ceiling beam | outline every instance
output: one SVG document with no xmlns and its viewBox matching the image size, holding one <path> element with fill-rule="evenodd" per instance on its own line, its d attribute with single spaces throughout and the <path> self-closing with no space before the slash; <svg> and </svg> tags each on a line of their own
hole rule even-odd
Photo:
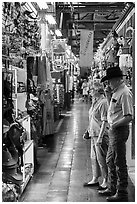
<svg viewBox="0 0 137 204">
<path fill-rule="evenodd" d="M 109 23 L 113 24 L 117 21 L 115 20 L 70 20 L 69 22 L 79 23 L 83 23 L 81 24 L 86 23 Z"/>
<path fill-rule="evenodd" d="M 106 26 L 108 27 L 100 26 L 95 25 L 95 29 L 96 27 L 95 31 L 111 31 L 112 26 Z M 77 30 L 87 29 L 92 30 L 94 30 L 92 28 L 94 27 L 90 25 L 86 26 L 82 27 L 84 26 L 78 26 Z"/>
<path fill-rule="evenodd" d="M 111 31 L 113 27 L 116 23 L 118 18 L 120 18 L 127 3 L 125 2 L 95 2 L 89 1 L 91 2 L 71 2 L 73 3 L 56 2 L 56 13 L 60 18 L 60 12 L 64 13 L 68 13 L 68 17 L 70 14 L 70 17 L 65 19 L 65 14 L 64 15 L 64 19 L 66 20 L 63 29 L 64 29 L 68 30 L 65 32 L 66 37 L 67 37 L 72 48 L 75 52 L 75 53 L 79 55 L 80 43 L 80 32 L 76 32 L 84 29 L 85 30 L 94 30 L 93 52 L 96 52 L 99 46 Z M 75 35 L 73 31 L 72 33 L 71 31 L 72 35 L 68 37 L 68 35 L 67 36 L 69 30 L 73 30 L 72 31 L 76 30 Z M 91 15 L 94 14 L 96 15 Z"/>
<path fill-rule="evenodd" d="M 100 5 L 96 3 L 95 5 L 88 4 L 84 5 L 85 4 L 81 5 L 86 7 L 81 7 L 77 5 L 79 4 L 73 4 L 74 11 L 72 12 L 77 13 L 89 12 L 87 13 L 104 12 L 102 11 L 106 12 L 109 11 L 109 12 L 114 10 L 118 11 L 122 11 L 125 7 L 125 4 L 124 6 L 123 2 L 120 4 L 116 5 L 104 4 L 100 4 Z M 64 5 L 60 6 L 57 6 L 57 10 L 64 13 L 72 13 L 71 8 L 68 4 L 68 6 Z"/>
</svg>

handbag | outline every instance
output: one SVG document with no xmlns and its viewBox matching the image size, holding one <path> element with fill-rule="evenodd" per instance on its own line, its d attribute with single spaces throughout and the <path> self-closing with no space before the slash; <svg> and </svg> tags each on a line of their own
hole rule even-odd
<svg viewBox="0 0 137 204">
<path fill-rule="evenodd" d="M 91 136 L 90 138 L 89 133 L 87 129 L 83 135 L 83 138 L 84 140 L 91 139 Z"/>
</svg>

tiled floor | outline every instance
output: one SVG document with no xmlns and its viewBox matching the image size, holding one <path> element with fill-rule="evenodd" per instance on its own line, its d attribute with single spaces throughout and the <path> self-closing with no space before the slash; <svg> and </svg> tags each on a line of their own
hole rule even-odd
<svg viewBox="0 0 137 204">
<path fill-rule="evenodd" d="M 64 118 L 57 129 L 56 134 L 53 136 L 47 137 L 47 146 L 43 148 L 38 148 L 38 157 L 39 165 L 34 175 L 28 184 L 21 198 L 20 202 L 106 202 L 106 198 L 99 196 L 96 187 L 92 188 L 84 188 L 83 183 L 88 181 L 92 178 L 90 158 L 90 141 L 84 141 L 82 136 L 88 124 L 88 113 L 89 105 L 79 100 L 75 100 L 71 110 L 66 112 L 63 116 Z M 129 178 L 129 189 L 128 187 L 129 195 L 129 202 L 134 202 L 134 186 Z"/>
</svg>

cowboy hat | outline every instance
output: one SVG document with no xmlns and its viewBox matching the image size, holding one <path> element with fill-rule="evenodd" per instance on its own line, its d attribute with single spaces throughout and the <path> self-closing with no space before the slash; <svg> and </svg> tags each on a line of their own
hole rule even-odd
<svg viewBox="0 0 137 204">
<path fill-rule="evenodd" d="M 17 168 L 20 166 L 16 163 L 16 164 L 8 166 L 3 166 L 2 164 L 2 170 L 3 172 L 10 169 Z"/>
<path fill-rule="evenodd" d="M 126 75 L 123 75 L 123 73 L 121 69 L 117 66 L 118 67 L 112 67 L 107 69 L 106 72 L 106 76 L 102 77 L 101 82 L 103 82 L 110 79 L 124 76 Z"/>
</svg>

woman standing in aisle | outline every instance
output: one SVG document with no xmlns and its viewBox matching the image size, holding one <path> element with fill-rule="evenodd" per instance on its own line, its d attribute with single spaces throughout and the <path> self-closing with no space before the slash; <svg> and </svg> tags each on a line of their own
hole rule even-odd
<svg viewBox="0 0 137 204">
<path fill-rule="evenodd" d="M 89 86 L 87 80 L 88 79 L 84 79 L 84 82 L 82 83 L 82 87 L 81 87 L 83 91 L 82 93 L 83 95 L 83 101 L 87 101 L 86 102 L 88 101 L 88 96 Z"/>
<path fill-rule="evenodd" d="M 93 100 L 91 108 L 89 110 L 89 125 L 88 130 L 89 136 L 91 139 L 91 153 L 92 171 L 93 177 L 91 181 L 87 183 L 84 184 L 84 187 L 100 186 L 99 187 L 98 190 L 103 190 L 107 188 L 107 174 L 108 176 L 106 161 L 106 156 L 108 147 L 108 143 L 107 124 L 107 112 L 108 108 L 107 101 L 104 95 L 104 91 L 102 86 L 100 83 L 100 79 L 94 79 L 93 82 L 93 86 L 91 94 L 92 94 Z M 99 177 L 102 176 L 102 184 L 99 186 Z M 83 136 L 85 140 L 86 138 L 87 137 Z"/>
</svg>

